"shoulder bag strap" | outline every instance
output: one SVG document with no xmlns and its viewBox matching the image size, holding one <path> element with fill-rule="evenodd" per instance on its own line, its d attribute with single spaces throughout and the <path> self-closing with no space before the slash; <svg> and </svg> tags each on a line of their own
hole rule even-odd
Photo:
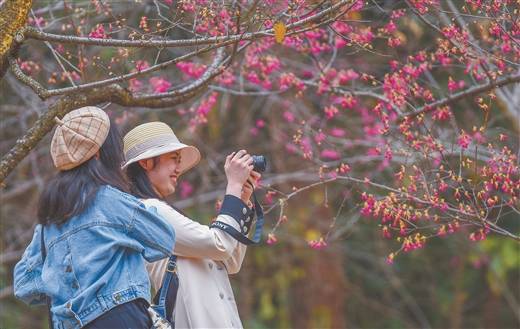
<svg viewBox="0 0 520 329">
<path fill-rule="evenodd" d="M 173 312 L 175 305 L 178 290 L 179 286 L 179 279 L 177 273 L 177 255 L 171 255 L 168 260 L 168 262 L 165 274 L 163 278 L 160 290 L 157 292 L 153 300 L 154 304 L 153 307 L 156 312 L 162 317 L 166 319 L 174 326 L 173 317 Z"/>
</svg>

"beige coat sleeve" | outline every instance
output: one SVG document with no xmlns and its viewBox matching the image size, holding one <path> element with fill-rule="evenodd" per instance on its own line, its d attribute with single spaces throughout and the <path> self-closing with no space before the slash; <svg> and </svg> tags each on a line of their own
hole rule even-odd
<svg viewBox="0 0 520 329">
<path fill-rule="evenodd" d="M 225 232 L 221 230 L 198 223 L 183 215 L 161 200 L 155 199 L 149 199 L 142 202 L 148 207 L 155 207 L 159 215 L 166 219 L 173 227 L 175 231 L 175 244 L 173 253 L 182 257 L 201 258 L 205 258 L 224 262 L 229 274 L 237 273 L 240 270 L 245 254 L 247 248 Z M 219 215 L 217 219 L 239 230 L 239 225 L 231 216 L 225 215 Z"/>
</svg>

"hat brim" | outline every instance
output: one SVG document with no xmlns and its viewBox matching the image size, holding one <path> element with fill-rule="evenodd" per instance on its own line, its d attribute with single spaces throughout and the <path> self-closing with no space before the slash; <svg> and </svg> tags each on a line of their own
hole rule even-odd
<svg viewBox="0 0 520 329">
<path fill-rule="evenodd" d="M 175 151 L 181 151 L 181 162 L 179 167 L 180 175 L 184 174 L 184 173 L 192 168 L 198 164 L 201 158 L 200 151 L 196 147 L 180 143 L 171 143 L 164 145 L 158 146 L 151 148 L 139 155 L 133 158 L 129 159 L 123 164 L 122 169 L 124 169 L 131 164 L 142 160 L 151 158 Z"/>
</svg>

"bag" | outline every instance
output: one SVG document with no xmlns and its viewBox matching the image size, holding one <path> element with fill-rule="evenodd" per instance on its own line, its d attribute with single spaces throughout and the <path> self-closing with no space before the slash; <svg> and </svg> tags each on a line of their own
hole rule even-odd
<svg viewBox="0 0 520 329">
<path fill-rule="evenodd" d="M 152 306 L 151 305 L 148 309 L 148 314 L 149 314 L 152 321 L 152 325 L 150 329 L 172 329 L 174 328 L 172 324 L 158 314 Z"/>
<path fill-rule="evenodd" d="M 179 281 L 177 273 L 177 263 L 176 265 L 177 256 L 171 255 L 169 258 L 166 270 L 160 290 L 156 294 L 151 305 L 148 309 L 149 314 L 152 319 L 152 329 L 173 329 L 175 326 L 172 318 L 179 285 Z"/>
</svg>

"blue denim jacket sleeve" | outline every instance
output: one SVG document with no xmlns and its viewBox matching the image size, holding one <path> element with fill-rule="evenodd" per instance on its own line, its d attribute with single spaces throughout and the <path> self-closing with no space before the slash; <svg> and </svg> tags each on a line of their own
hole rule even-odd
<svg viewBox="0 0 520 329">
<path fill-rule="evenodd" d="M 37 225 L 34 232 L 33 237 L 31 242 L 25 251 L 20 261 L 16 265 L 14 269 L 14 293 L 16 297 L 31 305 L 40 304 L 45 302 L 45 296 L 42 291 L 43 283 L 41 276 L 43 264 L 40 245 L 41 245 L 41 225 Z"/>
<path fill-rule="evenodd" d="M 139 202 L 134 211 L 130 225 L 129 232 L 129 236 L 133 238 L 143 246 L 143 257 L 149 262 L 153 262 L 168 257 L 172 252 L 174 248 L 175 234 L 173 227 L 164 219 L 159 215 L 154 207 L 146 209 L 145 205 Z"/>
</svg>

